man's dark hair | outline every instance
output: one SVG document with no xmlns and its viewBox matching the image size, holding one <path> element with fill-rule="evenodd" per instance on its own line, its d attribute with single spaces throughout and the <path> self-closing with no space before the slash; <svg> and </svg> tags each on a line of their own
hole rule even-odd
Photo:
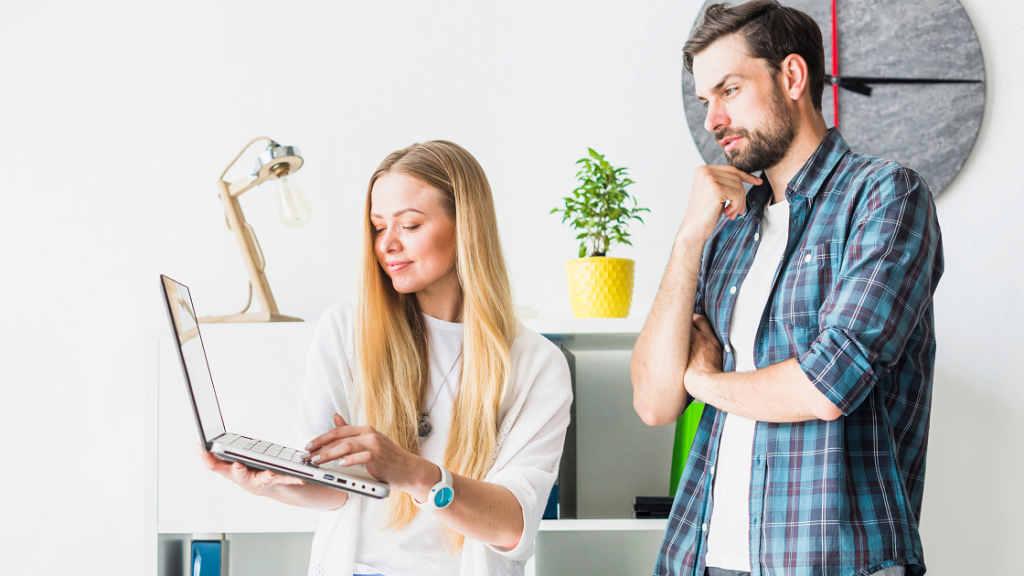
<svg viewBox="0 0 1024 576">
<path fill-rule="evenodd" d="M 781 72 L 781 62 L 791 54 L 797 54 L 805 60 L 808 68 L 808 88 L 815 109 L 820 111 L 825 76 L 823 43 L 821 31 L 816 21 L 804 12 L 780 5 L 776 0 L 754 0 L 734 7 L 726 3 L 713 4 L 707 8 L 700 23 L 684 45 L 684 66 L 691 74 L 693 59 L 713 43 L 725 36 L 738 32 L 745 39 L 749 55 L 765 60 L 773 71 Z"/>
</svg>

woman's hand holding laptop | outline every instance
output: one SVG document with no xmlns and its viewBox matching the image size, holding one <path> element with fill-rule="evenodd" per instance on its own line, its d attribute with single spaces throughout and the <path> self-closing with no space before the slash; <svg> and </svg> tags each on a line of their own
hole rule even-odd
<svg viewBox="0 0 1024 576">
<path fill-rule="evenodd" d="M 348 493 L 305 482 L 301 479 L 267 470 L 253 470 L 238 462 L 230 463 L 219 459 L 199 446 L 197 450 L 204 465 L 208 470 L 215 472 L 254 495 L 268 497 L 286 504 L 322 510 L 334 510 L 344 505 L 348 498 Z"/>
</svg>

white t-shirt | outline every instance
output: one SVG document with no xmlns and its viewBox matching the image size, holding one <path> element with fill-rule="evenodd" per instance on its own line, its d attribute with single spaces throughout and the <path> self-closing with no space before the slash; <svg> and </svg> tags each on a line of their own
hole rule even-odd
<svg viewBox="0 0 1024 576">
<path fill-rule="evenodd" d="M 404 574 L 421 574 L 425 576 L 459 575 L 460 560 L 458 556 L 449 556 L 443 534 L 443 524 L 430 513 L 417 513 L 411 522 L 400 530 L 383 529 L 387 520 L 389 504 L 386 500 L 366 499 L 360 524 L 362 546 L 356 552 L 356 573 L 393 575 Z M 460 354 L 463 340 L 463 324 L 447 322 L 424 315 L 427 331 L 429 378 L 425 405 L 432 430 L 427 437 L 419 440 L 419 456 L 442 466 L 461 366 Z"/>
<path fill-rule="evenodd" d="M 750 558 L 750 541 L 749 494 L 751 477 L 752 451 L 756 422 L 734 414 L 726 414 L 714 469 L 713 508 L 708 534 L 707 566 L 746 572 L 751 571 Z M 789 203 L 785 199 L 773 205 L 765 206 L 761 227 L 754 240 L 759 243 L 753 261 L 736 297 L 730 328 L 731 353 L 735 354 L 736 372 L 750 372 L 756 370 L 754 351 L 756 334 L 770 295 L 772 285 L 787 244 L 789 221 Z"/>
<path fill-rule="evenodd" d="M 388 576 L 423 573 L 507 576 L 522 575 L 526 561 L 533 555 L 535 539 L 551 487 L 556 478 L 572 401 L 570 374 L 565 358 L 558 347 L 539 334 L 520 325 L 511 347 L 512 375 L 499 413 L 497 444 L 484 480 L 509 489 L 523 509 L 524 532 L 517 546 L 510 550 L 466 538 L 461 554 L 449 562 L 440 526 L 429 512 L 418 511 L 414 522 L 403 529 L 380 532 L 378 528 L 386 519 L 378 500 L 353 496 L 338 510 L 320 513 L 320 522 L 311 548 L 309 576 L 347 576 L 356 572 L 357 559 Z M 319 320 L 309 351 L 296 428 L 299 446 L 333 428 L 333 414 L 338 413 L 353 425 L 366 424 L 361 403 L 361 387 L 357 379 L 353 307 L 335 304 Z M 461 326 L 455 336 L 450 324 L 429 319 L 428 340 L 431 368 L 428 395 L 440 392 L 429 419 L 434 429 L 420 451 L 430 461 L 442 458 L 450 420 L 453 386 L 461 367 L 456 365 L 446 384 L 434 374 L 434 367 L 450 370 L 454 361 L 451 351 L 461 346 Z M 378 551 L 386 549 L 388 566 L 377 566 Z M 419 530 L 419 540 L 406 537 Z"/>
</svg>

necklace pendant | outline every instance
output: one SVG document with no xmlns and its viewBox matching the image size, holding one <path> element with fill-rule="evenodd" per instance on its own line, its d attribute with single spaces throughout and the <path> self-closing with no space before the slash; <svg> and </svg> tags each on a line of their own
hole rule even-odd
<svg viewBox="0 0 1024 576">
<path fill-rule="evenodd" d="M 418 434 L 419 438 L 423 439 L 428 437 L 432 431 L 432 427 L 427 418 L 427 414 L 423 413 L 425 414 L 421 414 L 418 424 Z"/>
</svg>

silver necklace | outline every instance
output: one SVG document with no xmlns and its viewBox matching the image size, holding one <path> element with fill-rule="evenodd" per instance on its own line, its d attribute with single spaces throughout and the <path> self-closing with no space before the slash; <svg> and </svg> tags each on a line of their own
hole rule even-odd
<svg viewBox="0 0 1024 576">
<path fill-rule="evenodd" d="M 440 392 L 448 382 L 448 378 L 453 371 L 455 366 L 461 357 L 462 352 L 460 348 L 459 354 L 453 363 L 442 383 L 438 388 L 433 401 L 427 411 L 421 413 L 418 423 L 418 435 L 420 439 L 424 439 L 428 437 L 432 431 L 432 426 L 428 420 L 429 416 L 439 397 Z"/>
</svg>

